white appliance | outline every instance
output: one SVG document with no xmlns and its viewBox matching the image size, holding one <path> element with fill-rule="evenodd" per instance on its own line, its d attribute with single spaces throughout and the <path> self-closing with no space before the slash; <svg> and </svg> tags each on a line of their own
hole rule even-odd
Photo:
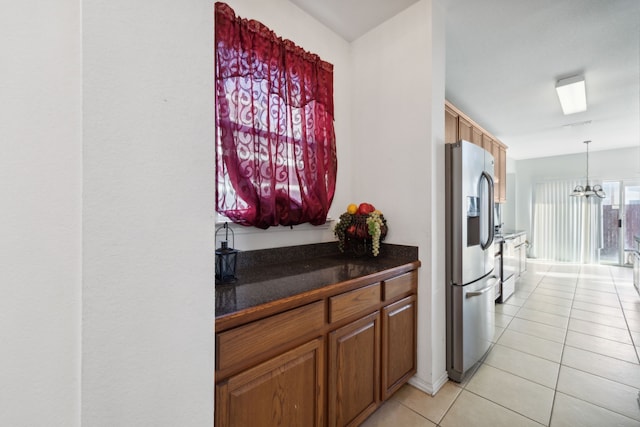
<svg viewBox="0 0 640 427">
<path fill-rule="evenodd" d="M 488 151 L 467 141 L 460 141 L 454 144 L 446 144 L 446 285 L 447 370 L 449 377 L 455 381 L 462 381 L 466 372 L 479 361 L 490 347 L 494 332 L 494 287 L 500 279 L 494 270 L 494 158 Z"/>
<path fill-rule="evenodd" d="M 503 261 L 501 245 L 496 239 L 494 242 L 494 246 L 496 247 L 496 251 L 494 261 L 494 271 L 498 272 L 501 271 L 501 268 Z M 502 301 L 502 280 L 503 276 L 500 274 L 500 281 L 496 281 L 494 285 L 494 299 L 497 303 Z"/>
<path fill-rule="evenodd" d="M 516 277 L 519 270 L 519 259 L 516 250 L 516 238 L 512 235 L 508 235 L 504 237 L 502 244 L 502 257 L 501 274 L 500 274 L 502 283 L 501 290 L 501 296 L 498 302 L 503 303 L 514 293 Z"/>
<path fill-rule="evenodd" d="M 634 236 L 637 245 L 637 249 L 632 249 L 628 250 L 630 259 L 628 260 L 631 262 L 633 269 L 633 285 L 640 296 L 640 236 Z"/>
<path fill-rule="evenodd" d="M 634 251 L 632 255 L 633 259 L 632 264 L 633 262 L 633 284 L 635 288 L 639 295 L 640 295 L 640 251 Z"/>
</svg>

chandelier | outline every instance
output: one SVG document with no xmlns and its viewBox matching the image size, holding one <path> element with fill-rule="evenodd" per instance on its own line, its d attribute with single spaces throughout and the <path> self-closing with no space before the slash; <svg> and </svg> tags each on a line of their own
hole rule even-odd
<svg viewBox="0 0 640 427">
<path fill-rule="evenodd" d="M 592 196 L 596 196 L 601 199 L 607 197 L 604 191 L 600 185 L 594 185 L 592 188 L 589 184 L 589 146 L 590 140 L 584 141 L 587 146 L 587 176 L 586 185 L 584 187 L 580 185 L 576 186 L 572 193 L 569 195 L 578 197 L 583 196 L 588 198 Z"/>
</svg>

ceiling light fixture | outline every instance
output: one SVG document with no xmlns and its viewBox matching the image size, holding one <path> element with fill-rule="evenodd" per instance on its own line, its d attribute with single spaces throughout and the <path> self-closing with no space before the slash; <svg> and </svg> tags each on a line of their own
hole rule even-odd
<svg viewBox="0 0 640 427">
<path fill-rule="evenodd" d="M 584 142 L 587 146 L 587 177 L 586 186 L 582 186 L 580 185 L 576 186 L 572 193 L 569 195 L 578 197 L 583 196 L 587 198 L 592 196 L 596 196 L 601 199 L 606 197 L 605 193 L 600 185 L 594 185 L 592 188 L 589 184 L 589 146 L 590 140 Z"/>
<path fill-rule="evenodd" d="M 575 76 L 559 80 L 556 82 L 556 89 L 561 105 L 564 114 L 567 115 L 585 111 L 587 110 L 586 97 L 585 80 L 583 76 Z"/>
</svg>

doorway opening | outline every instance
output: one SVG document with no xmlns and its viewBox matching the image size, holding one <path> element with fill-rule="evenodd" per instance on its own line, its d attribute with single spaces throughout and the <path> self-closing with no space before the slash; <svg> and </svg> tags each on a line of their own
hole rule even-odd
<svg viewBox="0 0 640 427">
<path fill-rule="evenodd" d="M 600 260 L 601 264 L 629 265 L 628 254 L 626 250 L 636 247 L 634 236 L 640 236 L 640 180 L 626 181 L 620 180 L 618 181 L 603 181 L 603 188 L 607 196 L 602 201 L 601 229 L 602 233 L 602 246 L 600 250 Z"/>
</svg>

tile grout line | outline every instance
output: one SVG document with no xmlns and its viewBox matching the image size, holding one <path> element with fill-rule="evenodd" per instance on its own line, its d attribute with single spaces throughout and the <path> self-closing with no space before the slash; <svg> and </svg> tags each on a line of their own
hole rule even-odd
<svg viewBox="0 0 640 427">
<path fill-rule="evenodd" d="M 625 329 L 629 335 L 636 354 L 636 358 L 638 358 L 638 354 L 637 349 L 634 344 L 633 338 L 624 312 L 614 276 L 610 266 L 602 266 L 606 267 L 609 274 L 609 279 L 613 284 L 616 296 L 618 299 L 619 307 L 624 318 L 626 327 Z M 631 363 L 630 361 L 613 356 L 566 344 L 566 337 L 563 346 L 563 354 L 564 352 L 564 347 L 568 346 L 574 348 L 585 351 L 589 351 L 596 354 L 626 362 Z M 629 345 L 629 344 L 616 340 L 579 331 L 572 330 L 573 332 L 581 334 L 622 344 Z M 586 320 L 581 321 L 592 323 L 599 325 L 624 330 L 621 328 L 617 328 L 613 326 Z M 579 274 L 577 283 L 579 283 L 580 277 Z M 595 305 L 600 305 L 595 303 L 589 303 Z M 567 336 L 568 334 L 569 328 L 567 328 Z M 573 306 L 574 298 L 571 311 L 573 310 Z M 593 375 L 591 372 L 586 372 Z M 601 314 L 597 312 L 591 312 L 595 313 Z M 609 307 L 608 305 L 603 307 Z M 581 320 L 580 318 L 575 320 Z M 601 377 L 606 379 L 605 377 Z"/>
<path fill-rule="evenodd" d="M 558 369 L 558 373 L 556 377 L 556 382 L 555 386 L 553 390 L 553 396 L 551 409 L 547 425 L 550 426 L 553 418 L 554 411 L 556 406 L 556 400 L 558 393 L 559 378 L 563 364 L 564 352 L 565 352 L 567 336 L 568 336 L 570 319 L 571 319 L 571 314 L 575 300 L 575 290 L 574 292 L 574 296 L 571 302 L 569 313 L 569 318 L 565 332 L 560 358 Z M 582 268 L 581 266 L 576 276 L 576 288 L 578 283 L 578 282 Z"/>
<path fill-rule="evenodd" d="M 554 392 L 554 402 L 552 408 L 552 416 L 553 414 L 553 408 L 555 408 L 555 400 L 557 393 L 561 393 L 572 398 L 588 404 L 616 414 L 624 417 L 630 420 L 637 421 L 625 414 L 616 411 L 610 408 L 605 407 L 598 404 L 573 395 L 562 392 L 558 392 L 556 384 L 556 388 Z M 621 382 L 587 371 L 562 364 L 562 358 L 560 366 L 564 366 L 569 369 L 571 369 L 612 382 L 618 384 L 632 388 L 637 388 Z M 631 362 L 611 356 L 589 351 L 581 348 L 568 345 L 565 343 L 563 346 L 563 356 L 565 347 L 569 347 L 578 349 L 584 351 L 589 352 L 606 357 L 608 357 L 619 360 L 623 362 L 634 364 Z M 615 279 L 614 278 L 610 266 L 606 266 L 610 276 L 610 279 L 614 285 L 618 299 L 620 299 Z M 624 312 L 620 303 L 620 307 L 626 322 L 626 316 L 624 316 Z M 630 329 L 627 330 L 631 336 Z M 567 335 L 569 330 L 567 328 Z M 613 340 L 608 340 L 611 341 L 618 342 Z M 637 349 L 636 354 L 637 356 Z"/>
<path fill-rule="evenodd" d="M 412 408 L 408 406 L 398 399 L 397 402 L 402 406 L 414 413 L 423 419 L 428 421 L 432 423 L 437 427 L 441 424 L 440 423 L 434 421 L 422 414 Z M 459 395 L 454 399 L 454 400 L 445 413 L 449 411 L 450 408 L 457 399 Z M 444 418 L 444 414 L 443 416 L 440 421 Z"/>
<path fill-rule="evenodd" d="M 499 345 L 535 357 L 555 363 L 551 360 L 527 352 L 520 349 L 502 345 L 497 342 L 494 342 L 489 350 L 481 360 L 483 366 L 485 363 L 486 365 L 506 373 L 546 388 L 551 389 L 551 388 L 532 380 L 494 366 L 486 363 L 486 359 L 491 350 L 497 345 Z M 514 314 L 504 328 L 503 334 L 506 331 L 513 320 L 522 309 L 527 309 L 525 307 L 526 303 L 543 281 L 549 268 L 536 283 L 531 292 L 528 294 L 523 303 Z M 477 394 L 470 390 L 466 390 L 466 384 L 464 390 L 465 390 L 481 398 L 493 403 L 534 422 L 540 424 L 539 422 L 523 414 L 481 395 Z M 553 389 L 554 397 L 552 403 L 549 421 L 549 423 L 540 425 L 550 426 L 549 425 L 554 402 L 556 389 Z M 537 322 L 527 319 L 518 317 L 520 319 L 537 323 L 543 324 L 546 326 L 556 327 L 551 325 L 547 325 L 541 322 Z M 545 339 L 540 337 L 522 332 L 519 332 L 525 335 L 535 336 L 536 338 Z M 568 329 L 568 324 L 565 330 L 565 340 L 566 338 L 566 332 Z M 479 368 L 478 367 L 472 376 L 476 373 Z M 557 378 L 556 376 L 556 388 L 557 386 Z M 559 361 L 557 366 L 560 366 Z M 546 341 L 555 342 L 550 340 Z"/>
<path fill-rule="evenodd" d="M 482 399 L 490 402 L 505 409 L 531 421 L 541 425 L 548 426 L 548 424 L 542 424 L 526 415 L 516 411 L 513 409 L 503 405 L 488 398 L 478 394 L 470 390 L 467 390 L 467 392 L 472 394 Z"/>
<path fill-rule="evenodd" d="M 638 347 L 636 347 L 629 323 L 626 312 L 623 307 L 619 292 L 617 283 L 610 268 L 609 269 L 610 276 L 615 288 L 616 294 L 618 299 L 625 323 L 627 327 L 627 331 L 631 339 L 632 344 L 639 364 L 640 362 L 640 358 L 638 352 Z"/>
<path fill-rule="evenodd" d="M 630 328 L 628 318 L 627 320 L 627 315 L 621 300 L 619 291 L 617 283 L 613 274 L 613 271 L 609 267 L 609 272 L 614 285 L 614 289 L 615 289 L 622 312 L 623 316 L 625 320 L 630 338 L 635 351 L 636 357 L 640 364 L 640 358 L 638 352 L 638 347 L 636 347 L 634 338 Z M 640 391 L 638 391 L 637 401 L 640 406 Z M 631 285 L 635 288 L 633 284 Z"/>
</svg>

